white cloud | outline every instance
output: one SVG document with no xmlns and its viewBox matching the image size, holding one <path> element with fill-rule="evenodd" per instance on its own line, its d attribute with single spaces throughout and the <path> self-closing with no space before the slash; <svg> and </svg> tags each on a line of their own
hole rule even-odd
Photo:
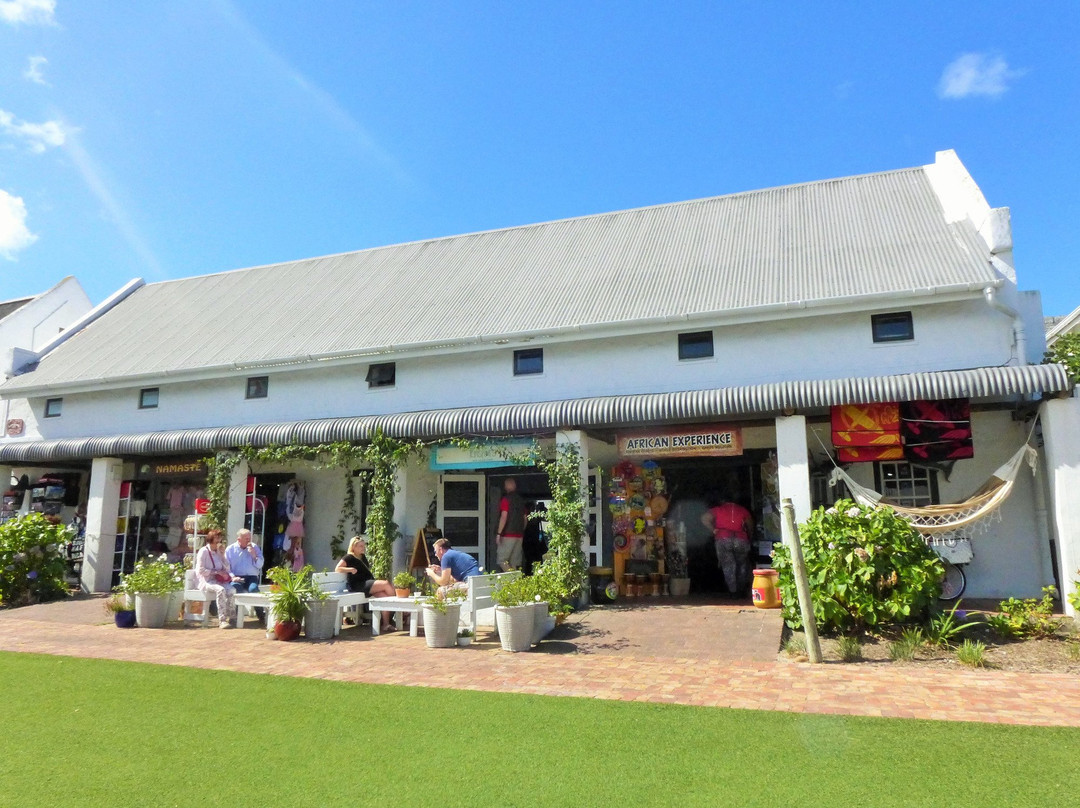
<svg viewBox="0 0 1080 808">
<path fill-rule="evenodd" d="M 1009 89 L 1008 85 L 1011 80 L 1023 75 L 1023 71 L 1012 71 L 1003 57 L 995 55 L 978 53 L 964 53 L 946 67 L 938 84 L 938 95 L 943 98 L 965 98 L 971 96 L 999 97 Z"/>
<path fill-rule="evenodd" d="M 24 78 L 35 83 L 48 86 L 48 83 L 44 77 L 43 68 L 49 60 L 42 56 L 29 56 L 28 65 L 23 74 Z"/>
<path fill-rule="evenodd" d="M 23 198 L 11 195 L 0 188 L 0 256 L 9 260 L 15 260 L 15 253 L 27 247 L 37 240 L 37 236 L 29 231 L 26 225 L 27 213 Z"/>
<path fill-rule="evenodd" d="M 0 21 L 13 25 L 28 24 L 54 25 L 56 0 L 0 0 Z"/>
<path fill-rule="evenodd" d="M 18 120 L 12 113 L 0 109 L 0 131 L 17 140 L 24 141 L 30 150 L 36 153 L 43 153 L 47 148 L 62 146 L 65 142 L 68 133 L 64 125 L 59 121 L 53 120 L 40 123 L 33 123 Z"/>
</svg>

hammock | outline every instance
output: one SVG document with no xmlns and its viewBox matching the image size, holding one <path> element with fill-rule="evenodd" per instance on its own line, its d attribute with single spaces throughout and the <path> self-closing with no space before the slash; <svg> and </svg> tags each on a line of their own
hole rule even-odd
<svg viewBox="0 0 1080 808">
<path fill-rule="evenodd" d="M 897 504 L 872 489 L 867 488 L 854 481 L 844 470 L 838 467 L 833 470 L 830 476 L 830 484 L 834 486 L 838 479 L 843 481 L 850 491 L 855 501 L 865 506 L 885 505 L 909 521 L 917 531 L 930 540 L 952 537 L 962 533 L 970 533 L 979 521 L 994 513 L 1010 494 L 1022 462 L 1026 461 L 1034 474 L 1038 453 L 1026 443 L 1008 460 L 985 483 L 965 501 L 954 504 L 908 507 Z"/>
</svg>

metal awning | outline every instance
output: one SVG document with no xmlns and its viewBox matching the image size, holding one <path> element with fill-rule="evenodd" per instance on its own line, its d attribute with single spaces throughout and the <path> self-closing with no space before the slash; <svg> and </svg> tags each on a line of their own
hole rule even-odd
<svg viewBox="0 0 1080 808">
<path fill-rule="evenodd" d="M 798 381 L 694 391 L 615 396 L 402 413 L 52 440 L 17 440 L 0 445 L 0 462 L 54 462 L 114 456 L 162 456 L 214 451 L 247 445 L 260 446 L 291 443 L 314 444 L 342 441 L 364 442 L 380 429 L 386 435 L 406 439 L 435 439 L 457 436 L 524 434 L 554 430 L 623 427 L 630 425 L 680 423 L 738 417 L 776 415 L 792 410 L 805 413 L 838 404 L 964 398 L 986 401 L 1007 401 L 1022 395 L 1057 393 L 1072 389 L 1065 367 L 1053 364 L 1016 367 L 998 367 L 874 377 L 857 377 L 833 380 Z"/>
</svg>

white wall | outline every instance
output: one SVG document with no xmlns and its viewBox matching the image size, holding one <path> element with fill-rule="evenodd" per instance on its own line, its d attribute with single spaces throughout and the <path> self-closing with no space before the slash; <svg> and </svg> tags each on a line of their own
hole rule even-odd
<svg viewBox="0 0 1080 808">
<path fill-rule="evenodd" d="M 1047 577 L 1045 560 L 1050 551 L 1047 537 L 1040 535 L 1037 515 L 1033 476 L 1026 465 L 1021 467 L 1013 492 L 999 509 L 1000 520 L 994 518 L 983 523 L 984 530 L 974 531 L 972 539 L 974 560 L 964 568 L 967 579 L 966 598 L 1038 597 L 1042 587 L 1054 582 Z M 1027 437 L 1031 425 L 1013 421 L 1009 412 L 975 412 L 972 419 L 975 457 L 957 461 L 948 480 L 938 474 L 940 502 L 948 504 L 963 501 L 987 481 L 990 475 L 1022 445 Z M 874 487 L 873 463 L 858 463 L 849 467 L 848 472 L 856 481 L 870 488 Z"/>
<path fill-rule="evenodd" d="M 72 322 L 92 308 L 90 301 L 78 281 L 70 275 L 52 288 L 34 299 L 0 321 L 0 348 L 7 349 L 13 347 L 36 350 L 55 337 Z"/>
<path fill-rule="evenodd" d="M 677 358 L 677 332 L 544 344 L 545 373 L 515 378 L 511 370 L 514 346 L 398 361 L 396 387 L 369 390 L 365 381 L 366 363 L 270 374 L 268 399 L 244 400 L 246 376 L 260 373 L 238 373 L 236 377 L 181 384 L 148 382 L 144 386 L 161 386 L 159 408 L 138 410 L 139 388 L 66 395 L 60 418 L 41 419 L 44 397 L 30 400 L 37 419 L 27 419 L 27 437 L 62 438 L 437 409 L 606 395 L 675 391 L 770 383 L 791 379 L 824 379 L 1002 365 L 1011 358 L 1011 321 L 981 300 L 926 306 L 913 310 L 915 338 L 912 342 L 873 344 L 869 313 L 783 320 L 767 324 L 729 326 L 714 329 L 715 358 L 679 362 Z"/>
</svg>

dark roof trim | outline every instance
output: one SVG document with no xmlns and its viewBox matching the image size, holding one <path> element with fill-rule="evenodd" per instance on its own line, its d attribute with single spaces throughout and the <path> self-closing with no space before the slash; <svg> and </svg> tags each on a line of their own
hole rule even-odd
<svg viewBox="0 0 1080 808">
<path fill-rule="evenodd" d="M 633 424 L 684 422 L 818 409 L 838 404 L 957 398 L 990 399 L 1040 393 L 1055 393 L 1072 389 L 1063 366 L 1048 364 L 1019 367 L 1001 367 L 821 381 L 790 381 L 762 385 L 682 392 L 617 396 L 404 413 L 71 439 L 10 442 L 0 447 L 0 461 L 15 462 L 72 460 L 111 456 L 157 456 L 221 450 L 248 444 L 255 446 L 292 443 L 316 444 L 344 440 L 363 442 L 379 430 L 399 438 L 435 439 L 457 435 L 505 434 L 578 428 L 620 427 Z"/>
</svg>

